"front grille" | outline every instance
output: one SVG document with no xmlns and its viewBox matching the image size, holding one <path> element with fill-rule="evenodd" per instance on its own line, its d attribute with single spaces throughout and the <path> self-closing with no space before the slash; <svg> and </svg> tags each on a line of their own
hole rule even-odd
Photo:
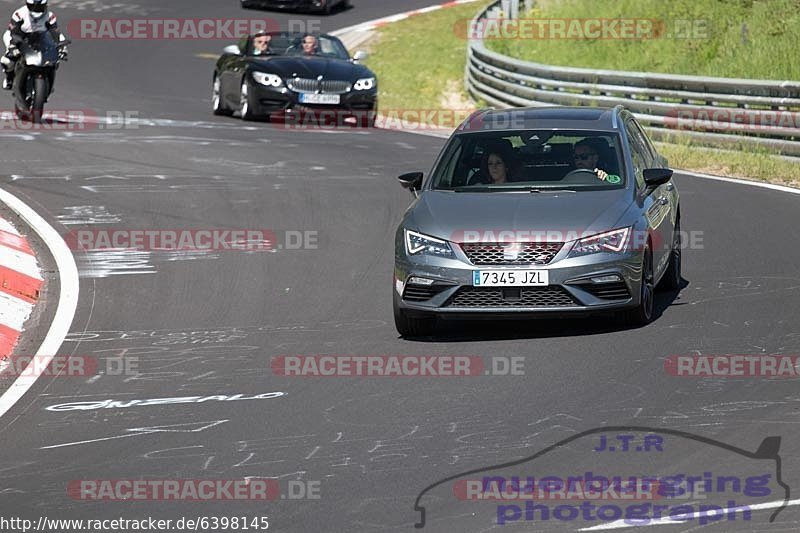
<svg viewBox="0 0 800 533">
<path fill-rule="evenodd" d="M 324 94 L 340 94 L 348 92 L 351 87 L 350 82 L 338 80 L 322 80 L 302 78 L 294 78 L 287 81 L 287 85 L 290 89 L 296 92 L 307 93 L 315 93 L 320 92 Z"/>
<path fill-rule="evenodd" d="M 631 297 L 630 293 L 627 286 L 624 282 L 620 281 L 619 282 L 592 284 L 582 284 L 577 286 L 596 297 L 602 299 L 612 300 L 627 299 Z"/>
<path fill-rule="evenodd" d="M 506 288 L 463 287 L 447 302 L 446 307 L 470 308 L 536 307 L 543 308 L 569 307 L 577 305 L 575 301 L 563 288 L 554 286 L 546 287 Z"/>
<path fill-rule="evenodd" d="M 403 300 L 415 302 L 420 302 L 429 300 L 447 287 L 444 285 L 432 285 L 428 286 L 406 285 L 402 298 Z"/>
<path fill-rule="evenodd" d="M 533 242 L 510 243 L 494 242 L 488 243 L 465 243 L 460 246 L 471 262 L 475 265 L 524 265 L 533 264 L 542 265 L 550 263 L 564 244 L 558 243 L 545 242 L 541 243 Z"/>
</svg>

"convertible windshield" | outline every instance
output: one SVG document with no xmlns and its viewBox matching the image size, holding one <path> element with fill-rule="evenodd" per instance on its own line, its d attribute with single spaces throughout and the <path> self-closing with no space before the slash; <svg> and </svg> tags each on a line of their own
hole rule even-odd
<svg viewBox="0 0 800 533">
<path fill-rule="evenodd" d="M 334 37 L 326 35 L 311 35 L 299 33 L 279 32 L 268 33 L 269 39 L 268 50 L 260 51 L 253 45 L 252 38 L 248 46 L 248 55 L 257 56 L 293 56 L 322 57 L 349 60 L 350 56 L 341 41 Z M 311 44 L 306 47 L 302 46 L 305 41 Z"/>
<path fill-rule="evenodd" d="M 433 189 L 461 192 L 540 192 L 550 190 L 594 190 L 625 187 L 625 179 L 619 139 L 615 133 L 586 131 L 525 130 L 484 133 L 469 133 L 456 136 L 446 148 L 433 174 Z"/>
</svg>

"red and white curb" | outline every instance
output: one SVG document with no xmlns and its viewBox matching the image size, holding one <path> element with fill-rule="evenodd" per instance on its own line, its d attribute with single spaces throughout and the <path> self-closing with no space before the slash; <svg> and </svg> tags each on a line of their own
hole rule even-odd
<svg viewBox="0 0 800 533">
<path fill-rule="evenodd" d="M 10 356 L 14 347 L 17 343 L 25 322 L 31 314 L 39 293 L 43 280 L 34 254 L 26 238 L 4 219 L 0 219 L 0 369 L 3 369 L 3 360 Z"/>
<path fill-rule="evenodd" d="M 15 213 L 25 225 L 35 232 L 47 248 L 55 263 L 59 280 L 58 303 L 48 330 L 34 356 L 45 368 L 58 352 L 70 328 L 76 312 L 79 294 L 79 280 L 77 267 L 71 252 L 61 236 L 50 224 L 23 201 L 5 189 L 0 188 L 0 201 Z M 42 280 L 34 255 L 26 239 L 6 221 L 0 219 L 0 259 L 0 272 L 9 283 L 0 293 L 0 325 L 3 329 L 0 344 L 0 354 L 8 355 L 16 342 L 26 320 L 31 314 Z M 26 393 L 35 383 L 40 373 L 23 372 L 0 396 L 0 417 L 6 414 Z"/>
</svg>

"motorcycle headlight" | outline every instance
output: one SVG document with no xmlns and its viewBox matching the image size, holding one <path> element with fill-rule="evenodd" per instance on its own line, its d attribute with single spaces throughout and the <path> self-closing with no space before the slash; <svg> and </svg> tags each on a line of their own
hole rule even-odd
<svg viewBox="0 0 800 533">
<path fill-rule="evenodd" d="M 603 252 L 608 253 L 623 253 L 627 251 L 630 232 L 631 228 L 627 227 L 583 238 L 575 242 L 573 247 L 569 254 L 569 257 L 578 257 L 590 254 Z"/>
<path fill-rule="evenodd" d="M 443 240 L 422 234 L 407 229 L 404 230 L 405 236 L 406 252 L 410 255 L 424 254 L 439 257 L 456 258 L 448 242 Z"/>
<path fill-rule="evenodd" d="M 354 85 L 354 89 L 360 91 L 369 90 L 375 87 L 376 80 L 373 76 L 372 78 L 366 78 L 357 80 Z"/>
<path fill-rule="evenodd" d="M 283 84 L 283 80 L 277 75 L 268 73 L 260 72 L 253 72 L 253 79 L 258 83 L 267 86 L 275 87 L 279 87 Z"/>
</svg>

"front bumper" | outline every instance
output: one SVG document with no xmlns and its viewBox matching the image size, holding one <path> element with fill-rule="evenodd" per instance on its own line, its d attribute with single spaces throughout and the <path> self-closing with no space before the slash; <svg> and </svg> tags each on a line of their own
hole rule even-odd
<svg viewBox="0 0 800 533">
<path fill-rule="evenodd" d="M 479 266 L 472 264 L 457 244 L 451 244 L 458 258 L 448 259 L 423 255 L 408 255 L 403 244 L 399 243 L 396 255 L 393 292 L 395 305 L 410 315 L 428 316 L 436 315 L 442 318 L 495 318 L 529 316 L 541 317 L 580 316 L 605 313 L 633 307 L 639 304 L 642 259 L 641 252 L 634 251 L 623 254 L 600 253 L 576 258 L 566 258 L 572 243 L 567 243 L 547 265 Z M 540 269 L 549 271 L 549 285 L 541 287 L 473 287 L 473 271 L 486 270 L 513 270 Z M 408 283 L 411 276 L 435 280 L 430 286 Z M 618 281 L 593 284 L 590 278 L 617 275 Z"/>
<path fill-rule="evenodd" d="M 322 104 L 309 104 L 300 102 L 300 93 L 284 87 L 278 88 L 269 87 L 252 82 L 249 89 L 252 94 L 253 112 L 260 116 L 280 116 L 293 113 L 329 113 L 333 120 L 351 115 L 357 115 L 372 112 L 377 108 L 377 89 L 365 91 L 357 91 L 353 90 L 340 94 L 340 103 L 332 105 Z"/>
</svg>

